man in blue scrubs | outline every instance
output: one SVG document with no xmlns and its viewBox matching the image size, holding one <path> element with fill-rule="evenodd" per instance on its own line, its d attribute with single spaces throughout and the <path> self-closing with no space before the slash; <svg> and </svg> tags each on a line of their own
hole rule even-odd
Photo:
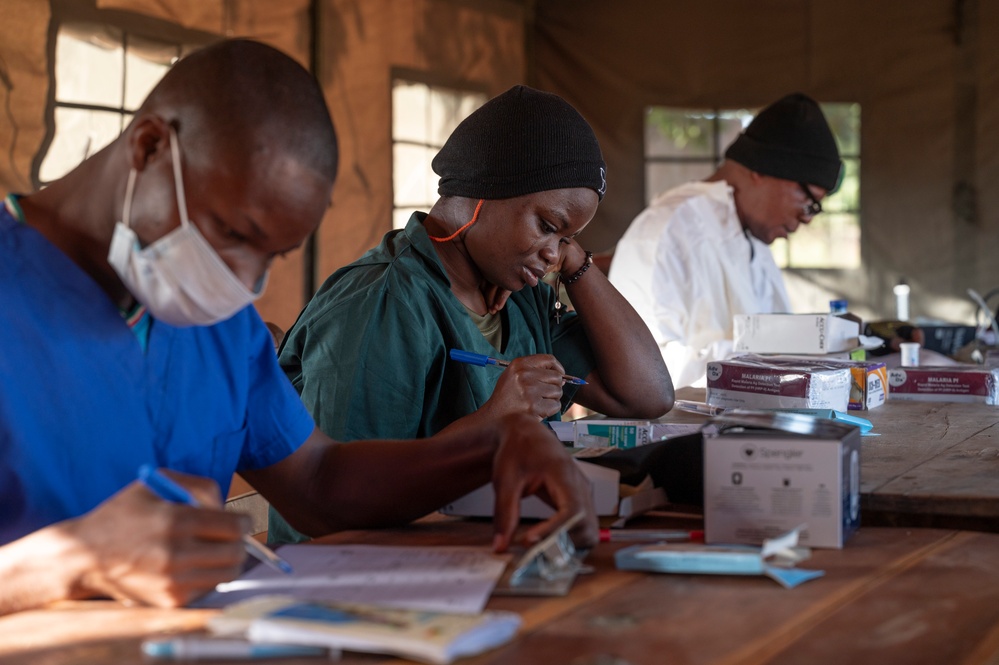
<svg viewBox="0 0 999 665">
<path fill-rule="evenodd" d="M 495 549 L 504 550 L 514 536 L 521 494 L 539 493 L 557 508 L 555 517 L 524 532 L 527 542 L 539 540 L 557 522 L 583 510 L 590 516 L 577 537 L 590 544 L 597 534 L 587 483 L 557 440 L 527 414 L 420 441 L 334 442 L 317 429 L 276 362 L 271 336 L 253 307 L 274 258 L 298 247 L 317 226 L 329 202 L 336 171 L 336 139 L 321 91 L 307 72 L 280 52 L 255 42 L 235 40 L 209 47 L 178 62 L 151 93 L 121 137 L 64 177 L 32 195 L 7 197 L 0 211 L 0 344 L 0 614 L 63 599 L 105 596 L 165 606 L 181 605 L 239 573 L 244 519 L 220 509 L 232 472 L 239 471 L 299 530 L 314 536 L 342 529 L 405 523 L 493 479 L 497 495 Z M 142 463 L 162 467 L 199 499 L 202 509 L 167 503 L 133 479 Z"/>
</svg>

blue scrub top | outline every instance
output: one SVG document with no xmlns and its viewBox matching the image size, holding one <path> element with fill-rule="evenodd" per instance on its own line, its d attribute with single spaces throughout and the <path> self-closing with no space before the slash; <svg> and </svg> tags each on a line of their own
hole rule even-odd
<svg viewBox="0 0 999 665">
<path fill-rule="evenodd" d="M 277 363 L 270 334 L 252 306 L 216 326 L 176 328 L 159 321 L 152 322 L 146 354 L 111 300 L 93 279 L 31 227 L 18 223 L 6 208 L 0 207 L 0 426 L 0 545 L 54 522 L 84 514 L 135 479 L 139 466 L 146 463 L 215 479 L 225 496 L 234 471 L 265 467 L 284 459 L 306 440 L 313 430 L 313 421 Z"/>
</svg>

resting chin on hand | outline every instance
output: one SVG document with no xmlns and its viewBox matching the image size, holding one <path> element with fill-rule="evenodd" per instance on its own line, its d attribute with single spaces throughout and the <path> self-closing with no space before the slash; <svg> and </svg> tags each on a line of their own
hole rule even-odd
<svg viewBox="0 0 999 665">
<path fill-rule="evenodd" d="M 0 548 L 0 614 L 33 608 L 58 600 L 108 597 L 127 602 L 166 607 L 181 607 L 221 583 L 239 575 L 245 555 L 241 536 L 248 527 L 247 517 L 222 511 L 218 486 L 211 480 L 176 474 L 169 474 L 196 496 L 202 507 L 173 504 L 156 497 L 143 485 L 135 481 L 87 514 L 48 526 Z"/>
<path fill-rule="evenodd" d="M 598 542 L 598 525 L 592 499 L 591 484 L 572 459 L 563 445 L 552 432 L 529 416 L 520 414 L 506 417 L 502 422 L 499 445 L 493 461 L 492 480 L 496 497 L 494 520 L 494 550 L 504 552 L 510 544 L 518 523 L 521 497 L 536 495 L 557 510 L 553 516 L 532 526 L 521 537 L 528 545 L 538 542 L 562 523 L 581 511 L 587 516 L 572 532 L 573 541 L 580 547 L 591 547 Z"/>
</svg>

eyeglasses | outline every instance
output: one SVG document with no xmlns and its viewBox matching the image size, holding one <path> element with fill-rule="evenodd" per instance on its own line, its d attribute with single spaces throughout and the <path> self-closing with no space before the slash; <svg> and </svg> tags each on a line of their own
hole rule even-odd
<svg viewBox="0 0 999 665">
<path fill-rule="evenodd" d="M 806 183 L 798 182 L 799 185 L 809 200 L 809 202 L 803 206 L 803 211 L 806 216 L 813 217 L 821 213 L 823 210 L 821 203 L 815 197 Z"/>
</svg>

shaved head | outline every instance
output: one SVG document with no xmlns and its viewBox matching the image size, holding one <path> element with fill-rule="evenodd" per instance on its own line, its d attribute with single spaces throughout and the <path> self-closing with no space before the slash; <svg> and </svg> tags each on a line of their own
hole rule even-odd
<svg viewBox="0 0 999 665">
<path fill-rule="evenodd" d="M 177 62 L 149 95 L 136 115 L 146 112 L 159 114 L 174 126 L 186 154 L 193 161 L 212 159 L 217 163 L 221 156 L 238 160 L 256 160 L 280 155 L 292 158 L 331 182 L 335 179 L 338 157 L 336 137 L 322 91 L 314 77 L 293 59 L 272 47 L 249 40 L 227 40 L 197 51 Z"/>
</svg>

